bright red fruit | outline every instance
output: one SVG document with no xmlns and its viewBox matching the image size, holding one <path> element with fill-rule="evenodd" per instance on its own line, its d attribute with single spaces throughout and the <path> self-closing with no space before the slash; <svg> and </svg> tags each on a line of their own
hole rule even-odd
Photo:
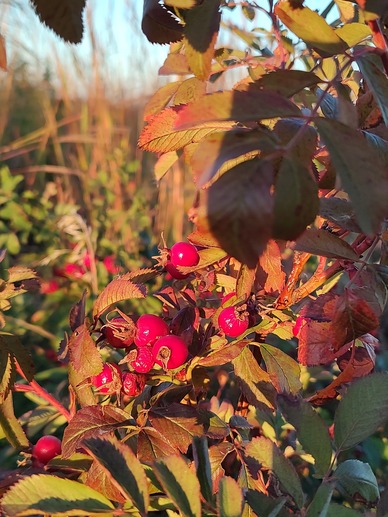
<svg viewBox="0 0 388 517">
<path fill-rule="evenodd" d="M 121 317 L 116 317 L 111 319 L 108 323 L 101 328 L 103 335 L 110 345 L 116 348 L 125 348 L 133 343 L 133 332 L 131 332 L 131 327 L 125 319 Z"/>
<path fill-rule="evenodd" d="M 305 323 L 309 321 L 309 318 L 306 318 L 302 316 L 298 316 L 295 321 L 292 331 L 294 337 L 298 337 L 299 334 L 301 330 Z"/>
<path fill-rule="evenodd" d="M 34 446 L 32 452 L 33 457 L 41 463 L 46 464 L 53 458 L 61 453 L 61 440 L 53 435 L 47 435 L 40 438 Z"/>
<path fill-rule="evenodd" d="M 99 393 L 106 394 L 114 393 L 117 389 L 117 384 L 121 382 L 121 373 L 120 369 L 116 364 L 112 363 L 105 363 L 101 372 L 97 375 L 92 377 L 91 382 L 94 387 L 98 389 Z"/>
<path fill-rule="evenodd" d="M 230 306 L 223 309 L 220 313 L 218 319 L 218 324 L 221 329 L 225 334 L 227 336 L 232 337 L 236 337 L 243 333 L 247 329 L 249 325 L 249 321 L 248 316 L 243 314 L 239 314 L 239 313 L 234 306 Z"/>
<path fill-rule="evenodd" d="M 130 363 L 135 372 L 140 373 L 148 373 L 152 368 L 154 364 L 154 358 L 152 348 L 148 346 L 138 347 L 137 358 Z"/>
<path fill-rule="evenodd" d="M 156 363 L 165 368 L 170 369 L 174 369 L 184 364 L 188 356 L 188 349 L 184 340 L 178 336 L 172 335 L 168 335 L 158 339 L 153 346 L 152 351 L 155 363 Z"/>
<path fill-rule="evenodd" d="M 144 375 L 128 372 L 123 374 L 122 381 L 122 391 L 125 395 L 133 397 L 139 395 L 143 391 L 145 384 L 146 377 Z"/>
<path fill-rule="evenodd" d="M 40 291 L 41 289 L 41 293 L 46 294 L 54 293 L 60 289 L 60 285 L 59 284 L 56 280 L 52 279 L 47 281 L 42 281 Z"/>
<path fill-rule="evenodd" d="M 137 328 L 136 336 L 134 342 L 139 347 L 148 346 L 146 345 L 152 346 L 159 337 L 164 336 L 169 334 L 169 328 L 166 322 L 161 318 L 155 315 L 149 314 L 144 314 L 139 317 L 136 324 Z"/>
<path fill-rule="evenodd" d="M 65 275 L 66 276 L 74 278 L 82 278 L 86 272 L 86 271 L 81 265 L 73 263 L 69 263 L 64 266 L 63 270 Z"/>
<path fill-rule="evenodd" d="M 189 267 L 196 266 L 199 262 L 200 258 L 197 250 L 195 246 L 189 243 L 185 242 L 177 242 L 171 247 L 170 254 L 170 262 L 175 266 L 185 266 Z"/>
<path fill-rule="evenodd" d="M 174 279 L 184 279 L 188 277 L 190 275 L 188 274 L 184 274 L 179 271 L 178 270 L 172 263 L 173 262 L 167 262 L 165 266 L 165 268 L 168 274 Z"/>
</svg>

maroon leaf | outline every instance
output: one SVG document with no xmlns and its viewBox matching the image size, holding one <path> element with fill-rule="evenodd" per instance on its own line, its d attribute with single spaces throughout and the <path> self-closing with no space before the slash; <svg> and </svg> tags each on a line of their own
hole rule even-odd
<svg viewBox="0 0 388 517">
<path fill-rule="evenodd" d="M 76 304 L 72 306 L 69 316 L 69 321 L 70 327 L 73 332 L 80 326 L 84 323 L 85 319 L 86 311 L 85 307 L 86 305 L 86 296 L 87 292 L 85 289 L 81 298 Z"/>
<path fill-rule="evenodd" d="M 71 43 L 77 43 L 81 42 L 83 33 L 83 11 L 86 4 L 86 0 L 73 0 L 70 2 L 64 2 L 61 0 L 52 0 L 48 2 L 45 0 L 30 0 L 41 21 L 55 32 L 59 36 L 64 40 Z"/>
<path fill-rule="evenodd" d="M 168 10 L 157 0 L 144 0 L 142 23 L 142 31 L 150 42 L 153 43 L 165 44 L 177 41 L 181 39 L 183 35 L 183 27 L 169 10 Z"/>
<path fill-rule="evenodd" d="M 157 430 L 151 427 L 145 427 L 139 432 L 138 439 L 138 455 L 141 462 L 152 462 L 156 459 L 176 454 L 176 449 L 166 437 Z"/>
<path fill-rule="evenodd" d="M 297 240 L 295 249 L 305 252 L 327 257 L 332 258 L 342 258 L 354 261 L 359 258 L 357 254 L 347 242 L 326 230 L 314 228 L 308 228 Z"/>
</svg>

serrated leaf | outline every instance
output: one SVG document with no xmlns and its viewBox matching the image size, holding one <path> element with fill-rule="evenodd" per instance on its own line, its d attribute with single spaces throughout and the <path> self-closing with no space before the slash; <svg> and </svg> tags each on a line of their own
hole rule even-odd
<svg viewBox="0 0 388 517">
<path fill-rule="evenodd" d="M 108 433 L 118 428 L 129 419 L 129 415 L 122 410 L 111 405 L 101 406 L 103 405 L 96 405 L 83 408 L 76 413 L 64 431 L 62 447 L 62 456 L 66 458 L 70 457 L 77 449 L 82 447 L 82 441 L 87 438 L 99 436 L 105 433 Z"/>
<path fill-rule="evenodd" d="M 69 339 L 68 346 L 70 361 L 73 367 L 77 371 L 79 382 L 80 382 L 101 372 L 103 367 L 103 361 L 94 341 L 90 335 L 89 330 L 83 322 L 72 334 Z"/>
<path fill-rule="evenodd" d="M 0 338 L 0 405 L 6 399 L 14 381 L 15 377 L 15 366 L 12 355 L 9 353 L 8 349 L 2 346 L 2 342 Z"/>
<path fill-rule="evenodd" d="M 84 26 L 83 25 L 83 11 L 86 4 L 86 0 L 74 0 L 71 2 L 64 2 L 61 0 L 52 0 L 48 2 L 45 0 L 30 0 L 41 22 L 51 29 L 66 42 L 75 43 L 80 43 L 82 39 Z"/>
<path fill-rule="evenodd" d="M 167 407 L 161 408 L 156 408 L 149 411 L 148 416 L 153 427 L 169 440 L 172 445 L 182 453 L 186 453 L 189 446 L 192 442 L 194 436 L 201 436 L 204 432 L 203 425 L 198 423 L 198 414 L 195 408 L 174 402 Z"/>
<path fill-rule="evenodd" d="M 322 482 L 315 494 L 313 499 L 307 508 L 306 517 L 326 517 L 334 490 L 334 483 L 330 482 Z"/>
<path fill-rule="evenodd" d="M 93 457 L 106 471 L 114 481 L 117 487 L 126 497 L 130 499 L 141 515 L 146 515 L 149 503 L 148 482 L 144 469 L 134 453 L 128 446 L 120 442 L 113 436 L 106 438 L 91 437 L 83 441 L 84 446 L 89 450 Z"/>
<path fill-rule="evenodd" d="M 200 484 L 202 497 L 211 504 L 214 504 L 213 488 L 211 467 L 209 455 L 209 444 L 206 436 L 197 436 L 193 438 L 192 448 L 196 470 L 196 474 Z"/>
<path fill-rule="evenodd" d="M 286 420 L 291 423 L 297 432 L 297 437 L 305 451 L 313 456 L 315 460 L 315 475 L 322 478 L 327 472 L 330 466 L 332 454 L 332 447 L 328 429 L 324 421 L 308 402 L 301 398 L 291 399 L 287 397 L 278 397 L 278 401 L 281 410 Z"/>
<path fill-rule="evenodd" d="M 302 386 L 300 379 L 300 367 L 296 361 L 276 347 L 266 344 L 260 344 L 260 350 L 272 383 L 278 392 L 279 393 L 290 393 L 295 395 L 301 390 Z"/>
<path fill-rule="evenodd" d="M 13 447 L 18 450 L 29 448 L 29 441 L 20 423 L 16 417 L 14 412 L 12 392 L 9 392 L 7 396 L 0 405 L 0 426 L 6 438 Z"/>
<path fill-rule="evenodd" d="M 378 484 L 375 476 L 369 464 L 354 459 L 352 460 L 347 460 L 340 464 L 334 473 L 332 477 L 335 481 L 337 490 L 344 496 L 351 499 L 357 498 L 358 501 L 362 501 L 365 503 L 375 504 L 380 496 Z"/>
<path fill-rule="evenodd" d="M 228 476 L 221 478 L 218 486 L 217 503 L 217 513 L 219 517 L 241 517 L 243 505 L 243 497 L 242 490 L 235 480 Z"/>
<path fill-rule="evenodd" d="M 242 122 L 255 121 L 262 119 L 270 119 L 278 117 L 300 117 L 301 113 L 297 106 L 289 100 L 271 91 L 259 91 L 252 89 L 243 92 L 237 91 L 226 91 L 209 94 L 181 109 L 175 121 L 175 129 L 191 128 L 197 125 L 211 122 L 212 121 L 238 121 Z"/>
<path fill-rule="evenodd" d="M 354 446 L 372 434 L 382 425 L 388 420 L 388 373 L 375 373 L 354 382 L 347 390 L 340 402 L 335 414 L 334 425 L 334 438 L 336 446 L 340 450 L 344 450 Z"/>
<path fill-rule="evenodd" d="M 359 258 L 357 254 L 347 242 L 326 230 L 315 228 L 309 228 L 297 239 L 295 247 L 296 250 L 330 258 L 340 258 L 355 261 Z"/>
<path fill-rule="evenodd" d="M 158 0 L 144 0 L 143 9 L 143 13 L 141 27 L 144 34 L 151 43 L 155 43 L 164 44 L 178 41 L 183 37 L 183 27 L 173 15 L 170 11 L 165 8 Z"/>
<path fill-rule="evenodd" d="M 224 250 L 233 257 L 252 268 L 256 266 L 260 255 L 264 250 L 270 237 L 273 202 L 271 192 L 271 187 L 273 179 L 273 171 L 272 164 L 264 161 L 251 160 L 233 168 L 224 174 L 204 192 L 200 202 L 200 216 L 198 222 L 199 228 L 209 228 Z M 240 203 L 243 198 L 245 203 Z"/>
<path fill-rule="evenodd" d="M 313 222 L 318 212 L 319 207 L 318 186 L 309 169 L 303 163 L 291 156 L 282 158 L 281 164 L 276 177 L 275 187 L 274 208 L 274 216 L 273 237 L 285 240 L 295 240 L 305 230 L 307 226 Z"/>
<path fill-rule="evenodd" d="M 286 458 L 281 450 L 269 439 L 262 436 L 253 438 L 251 442 L 247 444 L 245 451 L 247 456 L 251 456 L 266 468 L 271 470 L 279 480 L 285 491 L 292 496 L 295 502 L 300 509 L 303 505 L 304 501 L 304 496 L 299 478 L 291 462 Z"/>
<path fill-rule="evenodd" d="M 385 124 L 388 125 L 388 105 L 387 101 L 388 95 L 388 78 L 384 71 L 381 58 L 378 56 L 371 53 L 368 53 L 356 59 L 358 65 L 363 76 L 369 87 L 372 91 L 375 99 L 381 111 Z"/>
<path fill-rule="evenodd" d="M 84 484 L 97 491 L 101 494 L 109 499 L 109 500 L 123 504 L 127 501 L 127 497 L 123 496 L 122 492 L 120 491 L 114 483 L 111 476 L 107 472 L 97 461 L 93 460 L 92 459 L 92 463 L 86 474 L 84 478 Z M 132 504 L 128 501 L 128 506 Z M 88 455 L 89 459 L 92 458 Z"/>
<path fill-rule="evenodd" d="M 258 283 L 262 286 L 266 293 L 273 294 L 279 293 L 284 289 L 286 273 L 283 270 L 281 258 L 281 253 L 278 245 L 273 239 L 269 240 L 266 248 L 259 258 L 259 265 L 256 272 L 256 283 Z"/>
<path fill-rule="evenodd" d="M 143 462 L 151 462 L 159 458 L 176 454 L 176 449 L 165 436 L 155 429 L 147 426 L 142 428 L 138 436 L 138 451 L 139 459 Z"/>
<path fill-rule="evenodd" d="M 186 106 L 173 106 L 165 109 L 153 117 L 149 119 L 148 123 L 141 133 L 138 144 L 141 149 L 153 152 L 170 152 L 181 148 L 191 143 L 197 142 L 208 135 L 215 132 L 229 129 L 233 126 L 233 122 L 218 120 L 203 122 L 192 124 L 190 128 L 185 129 L 177 127 L 177 123 L 179 120 L 180 113 L 186 109 Z"/>
<path fill-rule="evenodd" d="M 382 161 L 378 151 L 372 148 L 358 131 L 335 120 L 319 118 L 314 121 L 329 151 L 333 165 L 343 184 L 344 190 L 348 193 L 354 207 L 358 221 L 363 231 L 368 234 L 378 231 L 380 223 L 387 216 L 388 210 L 386 201 L 388 197 L 388 168 Z M 368 192 L 367 197 L 364 192 Z"/>
<path fill-rule="evenodd" d="M 274 409 L 275 405 L 275 391 L 268 373 L 261 369 L 249 348 L 245 347 L 239 355 L 232 362 L 234 368 L 235 374 L 238 378 L 239 383 L 244 394 L 249 404 Z"/>
<path fill-rule="evenodd" d="M 55 476 L 42 474 L 26 477 L 15 484 L 5 495 L 2 500 L 2 506 L 4 510 L 9 517 L 18 517 L 40 513 L 53 515 L 64 514 L 71 516 L 89 516 L 93 514 L 106 513 L 114 510 L 114 505 L 106 498 L 94 490 L 76 481 L 65 479 Z"/>
<path fill-rule="evenodd" d="M 316 50 L 321 56 L 326 57 L 343 53 L 348 49 L 348 45 L 339 37 L 328 23 L 318 13 L 302 5 L 297 5 L 290 1 L 283 1 L 276 4 L 275 9 L 275 13 L 284 24 L 310 47 Z"/>
<path fill-rule="evenodd" d="M 139 284 L 134 284 L 131 280 L 123 278 L 117 278 L 110 282 L 100 294 L 95 302 L 93 310 L 93 317 L 96 319 L 113 305 L 119 302 L 135 298 L 144 298 L 146 295 L 146 286 Z"/>
<path fill-rule="evenodd" d="M 191 470 L 182 456 L 176 455 L 171 456 L 154 462 L 154 470 L 157 477 L 167 494 L 173 502 L 183 517 L 201 517 L 200 485 L 195 473 Z"/>
<path fill-rule="evenodd" d="M 221 17 L 219 0 L 204 0 L 197 6 L 191 9 L 187 12 L 185 17 L 184 38 L 185 52 L 190 68 L 197 78 L 204 81 L 208 79 L 211 69 L 212 60 L 214 55 L 214 48 L 217 38 Z"/>
</svg>

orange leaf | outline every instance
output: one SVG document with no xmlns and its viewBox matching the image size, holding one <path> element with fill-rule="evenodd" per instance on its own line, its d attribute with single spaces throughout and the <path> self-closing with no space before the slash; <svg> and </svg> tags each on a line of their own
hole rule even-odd
<svg viewBox="0 0 388 517">
<path fill-rule="evenodd" d="M 275 294 L 279 293 L 283 290 L 285 283 L 285 274 L 282 268 L 280 250 L 278 245 L 274 240 L 270 240 L 268 243 L 266 248 L 259 259 L 259 266 L 257 271 L 256 280 L 264 289 L 266 293 Z"/>
<path fill-rule="evenodd" d="M 116 303 L 122 301 L 134 298 L 144 298 L 146 295 L 146 286 L 139 284 L 135 284 L 128 279 L 122 278 L 113 279 L 99 295 L 95 303 L 93 311 L 93 317 L 96 319 L 104 312 Z"/>
</svg>

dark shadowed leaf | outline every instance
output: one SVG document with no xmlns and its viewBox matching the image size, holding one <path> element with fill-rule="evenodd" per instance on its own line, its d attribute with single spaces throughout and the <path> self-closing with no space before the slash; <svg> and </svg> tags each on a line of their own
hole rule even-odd
<svg viewBox="0 0 388 517">
<path fill-rule="evenodd" d="M 385 124 L 388 125 L 388 105 L 387 101 L 388 95 L 388 78 L 384 72 L 381 57 L 371 53 L 360 56 L 356 61 L 369 87 L 373 93 L 376 101 L 381 111 Z"/>
<path fill-rule="evenodd" d="M 286 97 L 290 97 L 307 87 L 315 85 L 322 81 L 321 79 L 313 73 L 299 70 L 283 70 L 279 69 L 263 76 L 255 82 L 255 86 L 259 89 L 270 90 Z"/>
<path fill-rule="evenodd" d="M 86 448 L 92 455 L 95 460 L 99 462 L 114 481 L 117 487 L 126 497 L 130 499 L 141 515 L 145 515 L 149 504 L 148 483 L 145 472 L 140 462 L 130 448 L 126 445 L 118 441 L 114 436 L 105 438 L 93 437 L 84 440 L 83 443 Z"/>
<path fill-rule="evenodd" d="M 305 451 L 312 455 L 315 460 L 315 475 L 322 478 L 327 472 L 331 462 L 332 448 L 327 426 L 322 418 L 315 411 L 310 404 L 301 398 L 293 398 L 279 396 L 278 401 L 282 412 L 286 420 L 294 426 L 297 432 L 297 437 Z"/>
<path fill-rule="evenodd" d="M 122 410 L 111 405 L 102 406 L 101 404 L 84 408 L 78 411 L 64 431 L 62 447 L 62 456 L 66 458 L 70 457 L 78 448 L 82 447 L 82 440 L 88 438 L 101 436 L 102 434 L 111 432 L 121 426 L 124 422 L 128 420 L 129 415 Z"/>
<path fill-rule="evenodd" d="M 357 254 L 347 242 L 326 230 L 314 228 L 309 228 L 297 239 L 295 247 L 297 250 L 321 256 L 325 256 L 329 258 L 342 258 L 354 261 L 359 258 Z"/>
<path fill-rule="evenodd" d="M 201 199 L 200 218 L 198 225 L 209 229 L 219 242 L 221 247 L 230 255 L 252 268 L 256 266 L 260 255 L 264 250 L 270 237 L 273 201 L 270 190 L 271 189 L 273 172 L 272 164 L 264 161 L 251 160 L 239 165 L 228 171 L 205 191 Z"/>
<path fill-rule="evenodd" d="M 327 512 L 331 501 L 334 489 L 334 483 L 330 482 L 324 481 L 319 487 L 307 509 L 306 517 L 322 517 L 327 516 Z"/>
<path fill-rule="evenodd" d="M 16 517 L 22 515 L 32 515 L 31 510 L 36 514 L 65 515 L 74 516 L 84 516 L 97 515 L 100 513 L 108 513 L 113 511 L 115 507 L 107 498 L 91 488 L 75 481 L 45 474 L 39 474 L 26 477 L 21 480 L 8 491 L 2 500 L 2 507 L 9 517 Z"/>
<path fill-rule="evenodd" d="M 354 382 L 348 389 L 341 400 L 335 414 L 334 425 L 334 438 L 336 446 L 340 450 L 344 450 L 354 446 L 366 438 L 373 433 L 388 420 L 388 373 L 375 373 Z"/>
<path fill-rule="evenodd" d="M 324 57 L 342 53 L 348 49 L 348 45 L 339 37 L 328 23 L 316 12 L 302 5 L 296 6 L 294 2 L 288 1 L 283 1 L 276 4 L 275 13 L 285 25 L 308 45 L 314 49 Z"/>
<path fill-rule="evenodd" d="M 279 480 L 285 491 L 292 496 L 299 509 L 303 506 L 304 496 L 298 475 L 290 461 L 286 458 L 281 450 L 269 439 L 262 436 L 254 438 L 246 447 L 245 451 L 247 456 L 251 456 L 260 463 L 265 469 L 270 469 Z"/>
<path fill-rule="evenodd" d="M 48 3 L 47 0 L 30 0 L 42 23 L 53 30 L 59 36 L 64 40 L 71 43 L 80 43 L 83 35 L 83 11 L 86 4 L 86 0 L 73 0 L 70 2 L 64 2 L 61 0 L 52 0 Z"/>
<path fill-rule="evenodd" d="M 186 13 L 185 20 L 184 34 L 185 50 L 189 65 L 192 71 L 199 80 L 207 80 L 211 70 L 211 65 L 214 54 L 214 48 L 217 38 L 221 17 L 219 0 L 204 0 L 197 6 L 191 9 Z"/>
<path fill-rule="evenodd" d="M 166 44 L 180 40 L 183 36 L 183 27 L 173 15 L 172 13 L 161 5 L 158 0 L 144 0 L 142 23 L 142 30 L 148 40 L 152 43 Z"/>
<path fill-rule="evenodd" d="M 363 136 L 358 131 L 335 120 L 319 118 L 315 120 L 317 128 L 329 151 L 333 165 L 342 182 L 344 190 L 348 193 L 354 207 L 359 224 L 364 232 L 370 234 L 378 231 L 380 223 L 388 215 L 388 209 L 386 201 L 388 197 L 388 167 L 382 160 L 378 151 L 370 146 Z"/>
<path fill-rule="evenodd" d="M 333 223 L 337 226 L 341 228 L 352 232 L 361 233 L 361 229 L 356 221 L 354 209 L 351 203 L 345 199 L 333 197 L 326 198 L 322 197 L 320 200 L 320 204 L 319 215 Z"/>
<path fill-rule="evenodd" d="M 195 408 L 185 405 L 177 403 L 174 403 L 164 408 L 153 409 L 148 413 L 149 419 L 154 429 L 160 432 L 161 435 L 165 436 L 174 447 L 183 453 L 185 453 L 192 442 L 194 436 L 201 436 L 204 432 L 203 426 L 198 421 L 198 414 Z"/>
<path fill-rule="evenodd" d="M 275 185 L 274 208 L 274 221 L 273 234 L 275 238 L 286 240 L 295 240 L 306 228 L 310 224 L 314 221 L 319 209 L 318 188 L 317 184 L 310 171 L 305 165 L 293 157 L 285 157 L 282 160 L 276 179 Z"/>
<path fill-rule="evenodd" d="M 86 314 L 86 298 L 87 292 L 85 289 L 81 298 L 76 304 L 75 303 L 72 307 L 69 314 L 69 323 L 70 327 L 73 332 L 80 326 L 84 323 Z"/>
<path fill-rule="evenodd" d="M 143 285 L 134 283 L 130 280 L 122 278 L 117 278 L 110 282 L 100 294 L 95 302 L 93 310 L 93 317 L 96 319 L 113 305 L 118 302 L 136 298 L 144 298 L 146 295 L 146 287 Z"/>
<path fill-rule="evenodd" d="M 243 496 L 242 489 L 234 479 L 228 476 L 226 476 L 222 478 L 221 477 L 218 488 L 217 501 L 218 515 L 221 517 L 241 517 L 243 505 Z"/>
<path fill-rule="evenodd" d="M 167 494 L 174 503 L 180 514 L 184 517 L 201 517 L 200 484 L 195 474 L 190 468 L 181 455 L 174 455 L 167 458 L 161 459 L 154 463 L 154 470 L 157 477 Z"/>
<path fill-rule="evenodd" d="M 236 91 L 230 91 L 218 92 L 206 95 L 199 100 L 188 105 L 180 111 L 176 121 L 175 128 L 180 129 L 192 127 L 206 122 L 226 120 L 237 121 L 254 121 L 262 119 L 271 119 L 277 117 L 296 117 L 301 116 L 300 110 L 289 100 L 273 92 L 267 91 L 258 91 L 252 89 L 244 92 Z"/>
<path fill-rule="evenodd" d="M 275 406 L 275 401 L 276 393 L 268 373 L 261 369 L 249 348 L 245 347 L 238 357 L 237 357 L 232 361 L 235 373 L 242 390 L 249 403 L 256 406 L 273 409 Z"/>
<path fill-rule="evenodd" d="M 193 456 L 195 464 L 197 477 L 199 481 L 203 498 L 211 504 L 214 504 L 214 496 L 211 467 L 209 455 L 209 444 L 206 436 L 193 437 Z"/>
<path fill-rule="evenodd" d="M 347 460 L 340 464 L 333 475 L 336 483 L 336 488 L 344 497 L 352 499 L 357 498 L 358 501 L 362 501 L 365 503 L 375 504 L 380 497 L 378 485 L 376 478 L 369 464 L 354 459 L 352 460 Z"/>
<path fill-rule="evenodd" d="M 246 494 L 246 499 L 248 504 L 257 515 L 261 514 L 270 517 L 276 517 L 279 513 L 283 507 L 287 499 L 283 497 L 272 498 L 266 495 L 255 490 L 249 489 Z"/>
<path fill-rule="evenodd" d="M 348 507 L 342 506 L 336 503 L 331 503 L 327 512 L 326 517 L 360 517 L 360 512 L 357 510 L 352 510 L 354 509 Z"/>
<path fill-rule="evenodd" d="M 290 393 L 295 395 L 301 390 L 302 386 L 300 379 L 300 368 L 297 362 L 288 355 L 276 347 L 266 344 L 260 344 L 260 350 L 268 373 L 271 379 L 271 381 L 278 393 Z"/>
</svg>

